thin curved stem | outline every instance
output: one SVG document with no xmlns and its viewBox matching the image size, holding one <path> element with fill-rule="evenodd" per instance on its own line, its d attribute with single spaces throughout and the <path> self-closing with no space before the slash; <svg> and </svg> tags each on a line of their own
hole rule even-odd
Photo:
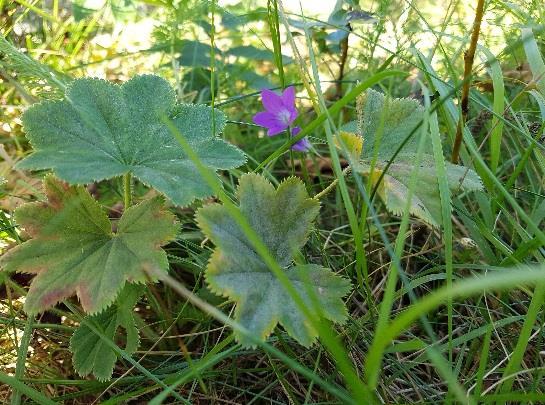
<svg viewBox="0 0 545 405">
<path fill-rule="evenodd" d="M 319 193 L 314 196 L 313 198 L 317 200 L 321 199 L 323 197 L 328 194 L 335 188 L 339 181 L 339 179 L 337 178 L 323 190 Z M 350 173 L 352 167 L 348 166 L 342 172 L 343 176 L 345 176 Z"/>
<path fill-rule="evenodd" d="M 464 53 L 464 78 L 462 90 L 461 107 L 462 112 L 458 123 L 456 136 L 454 142 L 451 162 L 455 164 L 458 162 L 460 149 L 463 137 L 463 131 L 469 110 L 469 94 L 474 58 L 480 31 L 480 27 L 484 12 L 484 0 L 478 0 L 472 32 L 470 45 L 468 51 Z"/>
</svg>

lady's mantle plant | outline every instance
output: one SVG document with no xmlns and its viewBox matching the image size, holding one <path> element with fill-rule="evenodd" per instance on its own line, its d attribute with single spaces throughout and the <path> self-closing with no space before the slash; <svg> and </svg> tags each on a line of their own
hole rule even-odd
<svg viewBox="0 0 545 405">
<path fill-rule="evenodd" d="M 32 239 L 12 249 L 0 259 L 0 265 L 4 270 L 36 274 L 26 298 L 25 310 L 31 315 L 47 310 L 63 299 L 77 295 L 85 312 L 89 314 L 72 338 L 71 344 L 76 370 L 83 375 L 93 373 L 98 379 L 109 379 L 118 355 L 92 329 L 115 341 L 120 326 L 126 331 L 126 352 L 133 353 L 139 344 L 131 309 L 139 296 L 134 286 L 153 278 L 147 269 L 167 271 L 169 264 L 162 246 L 174 238 L 178 229 L 174 216 L 163 208 L 162 198 L 157 197 L 126 208 L 114 231 L 109 219 L 99 204 L 81 185 L 120 176 L 133 176 L 162 193 L 177 205 L 185 205 L 197 198 L 209 196 L 212 192 L 167 126 L 170 121 L 188 142 L 203 164 L 214 170 L 238 167 L 245 162 L 245 156 L 240 150 L 216 136 L 223 130 L 226 120 L 222 113 L 203 105 L 177 104 L 174 91 L 166 81 L 156 76 L 137 76 L 120 86 L 98 79 L 77 79 L 68 86 L 64 100 L 46 101 L 30 107 L 23 115 L 23 125 L 35 152 L 18 164 L 22 169 L 51 169 L 62 181 L 49 174 L 44 181 L 47 201 L 26 204 L 14 212 L 17 223 Z"/>
<path fill-rule="evenodd" d="M 70 84 L 63 100 L 42 102 L 28 109 L 23 116 L 23 124 L 35 152 L 18 164 L 23 169 L 50 169 L 58 176 L 49 175 L 43 180 L 47 201 L 25 204 L 15 212 L 16 221 L 31 239 L 12 249 L 0 259 L 0 266 L 6 270 L 36 274 L 26 298 L 25 309 L 31 315 L 47 310 L 63 299 L 77 295 L 87 316 L 73 335 L 70 344 L 75 369 L 82 376 L 93 374 L 99 381 L 111 378 L 118 353 L 109 341 L 124 341 L 124 353 L 133 354 L 140 343 L 132 309 L 142 293 L 142 284 L 149 280 L 156 281 L 157 269 L 167 271 L 169 265 L 166 254 L 161 247 L 174 238 L 178 228 L 174 216 L 163 208 L 163 197 L 157 197 L 126 208 L 115 228 L 99 204 L 82 185 L 119 176 L 134 177 L 159 191 L 177 205 L 186 205 L 195 199 L 211 195 L 212 191 L 171 132 L 171 122 L 196 153 L 201 163 L 214 170 L 234 168 L 245 162 L 244 153 L 218 137 L 226 122 L 225 115 L 206 106 L 177 104 L 174 93 L 166 81 L 156 76 L 139 76 L 121 85 L 115 85 L 99 79 L 77 79 Z M 238 190 L 239 210 L 268 248 L 309 310 L 333 321 L 342 321 L 347 315 L 342 298 L 349 291 L 350 282 L 315 264 L 293 264 L 293 257 L 304 245 L 319 209 L 318 200 L 309 198 L 301 181 L 291 177 L 276 189 L 260 175 L 243 175 Z M 214 204 L 198 210 L 198 222 L 205 233 L 217 246 L 206 271 L 206 279 L 213 291 L 231 297 L 237 304 L 236 317 L 248 330 L 265 339 L 279 322 L 300 344 L 309 345 L 316 336 L 316 332 L 301 309 L 253 248 L 252 244 L 223 206 Z M 286 129 L 297 115 L 293 89 L 288 89 L 282 96 L 268 94 L 263 101 L 283 119 L 281 131 Z M 251 344 L 240 337 L 242 344 Z"/>
<path fill-rule="evenodd" d="M 47 201 L 26 204 L 15 211 L 15 219 L 32 239 L 12 249 L 0 261 L 5 270 L 36 274 L 25 300 L 25 311 L 30 314 L 36 314 L 50 308 L 60 301 L 73 295 L 77 295 L 85 312 L 91 314 L 101 312 L 113 302 L 126 282 L 145 283 L 148 278 L 146 268 L 168 269 L 167 257 L 161 246 L 174 238 L 178 228 L 173 215 L 164 209 L 160 198 L 151 199 L 126 209 L 117 225 L 117 231 L 113 234 L 111 222 L 96 200 L 81 186 L 70 186 L 49 175 L 44 181 Z"/>
</svg>

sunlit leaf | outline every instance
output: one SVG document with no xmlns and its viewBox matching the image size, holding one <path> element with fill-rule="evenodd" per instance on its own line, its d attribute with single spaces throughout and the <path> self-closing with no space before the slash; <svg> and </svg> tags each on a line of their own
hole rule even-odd
<svg viewBox="0 0 545 405">
<path fill-rule="evenodd" d="M 542 95 L 545 96 L 545 64 L 538 45 L 536 41 L 531 28 L 522 28 L 522 40 L 525 52 L 531 72 L 532 72 L 533 80 L 536 84 L 536 86 Z"/>
<path fill-rule="evenodd" d="M 115 351 L 97 334 L 93 331 L 89 324 L 100 331 L 103 335 L 114 343 L 119 343 L 118 339 L 122 335 L 125 342 L 123 349 L 129 355 L 135 352 L 139 345 L 139 336 L 134 317 L 134 306 L 143 291 L 140 285 L 126 284 L 115 303 L 99 314 L 87 316 L 79 327 L 74 333 L 70 341 L 70 349 L 72 353 L 73 366 L 80 376 L 86 376 L 92 373 L 100 382 L 110 379 L 118 357 Z M 120 334 L 120 327 L 124 330 L 124 334 Z"/>
<path fill-rule="evenodd" d="M 358 119 L 344 126 L 342 130 L 354 132 L 364 138 L 360 161 L 352 169 L 371 178 L 372 187 L 377 187 L 378 181 L 382 179 L 377 190 L 387 209 L 395 215 L 401 216 L 405 209 L 409 195 L 410 178 L 417 160 L 417 151 L 421 136 L 427 136 L 427 128 L 421 129 L 425 110 L 417 100 L 406 98 L 389 98 L 378 92 L 370 89 L 358 99 L 357 108 Z M 416 182 L 408 212 L 436 228 L 442 223 L 441 204 L 439 186 L 431 142 L 425 141 L 421 162 L 415 173 Z M 454 195 L 458 192 L 480 190 L 482 186 L 479 176 L 471 169 L 447 163 L 446 170 L 447 182 Z M 371 173 L 372 163 L 376 156 L 375 166 Z M 399 148 L 400 152 L 394 159 L 394 155 Z M 393 159 L 393 163 L 387 165 Z"/>
<path fill-rule="evenodd" d="M 133 18 L 136 13 L 136 4 L 131 0 L 72 0 L 72 10 L 75 20 L 78 21 L 89 17 L 98 11 L 104 9 L 107 5 L 111 10 L 113 15 L 116 20 L 125 21 Z"/>
<path fill-rule="evenodd" d="M 349 281 L 316 264 L 293 265 L 293 257 L 305 244 L 319 208 L 319 202 L 309 197 L 302 182 L 296 178 L 290 178 L 281 183 L 277 190 L 263 177 L 255 174 L 248 174 L 241 177 L 238 189 L 239 210 L 260 237 L 292 283 L 309 309 L 319 315 L 336 322 L 343 321 L 348 313 L 341 298 L 351 289 Z M 289 294 L 254 249 L 252 244 L 224 206 L 213 204 L 201 208 L 197 214 L 197 221 L 202 230 L 217 246 L 206 270 L 205 277 L 212 291 L 230 298 L 237 303 L 235 319 L 253 333 L 265 340 L 279 322 L 288 333 L 303 345 L 309 346 L 316 336 L 316 332 Z M 251 345 L 243 336 L 237 336 L 243 345 Z M 314 304 L 317 300 L 319 308 Z"/>
<path fill-rule="evenodd" d="M 408 135 L 415 130 L 422 121 L 424 109 L 417 100 L 406 98 L 388 98 L 379 92 L 369 89 L 364 95 L 359 98 L 357 107 L 358 119 L 344 126 L 345 131 L 358 133 L 364 140 L 361 158 L 366 159 L 372 158 L 376 151 L 379 160 L 389 160 Z M 402 148 L 403 153 L 416 152 L 420 136 L 417 131 L 409 139 Z M 424 149 L 431 154 L 431 144 Z"/>
<path fill-rule="evenodd" d="M 60 301 L 76 294 L 79 298 L 85 312 L 92 314 L 98 313 L 112 303 L 126 282 L 145 283 L 149 278 L 146 269 L 159 269 L 164 271 L 168 269 L 167 255 L 160 247 L 174 238 L 178 229 L 173 215 L 163 210 L 161 198 L 147 200 L 126 210 L 118 223 L 114 233 L 109 219 L 99 205 L 82 186 L 69 186 L 49 175 L 44 182 L 48 201 L 26 204 L 15 211 L 16 222 L 33 238 L 9 251 L 0 259 L 0 266 L 7 271 L 37 274 L 32 282 L 25 301 L 25 312 L 32 314 L 43 312 Z"/>
<path fill-rule="evenodd" d="M 253 61 L 255 60 L 274 61 L 275 56 L 271 50 L 265 49 L 261 49 L 251 45 L 245 45 L 243 46 L 238 46 L 231 48 L 227 51 L 227 54 L 238 57 L 243 57 Z M 285 55 L 282 55 L 283 63 L 288 64 L 292 62 L 291 58 Z"/>
<path fill-rule="evenodd" d="M 163 120 L 164 116 L 170 118 L 183 136 L 187 139 L 204 164 L 213 169 L 228 169 L 240 166 L 246 161 L 243 152 L 216 136 L 224 129 L 226 118 L 218 109 L 214 112 L 216 134 L 212 134 L 212 109 L 203 105 L 176 104 L 174 91 L 163 78 L 148 75 L 136 77 L 120 86 L 98 79 L 79 79 L 69 84 L 65 100 L 40 103 L 29 108 L 22 117 L 27 136 L 35 152 L 18 164 L 21 169 L 52 169 L 58 177 L 72 184 L 83 184 L 131 173 L 143 183 L 153 187 L 165 195 L 177 205 L 186 205 L 195 199 L 210 196 L 212 191 L 200 175 L 194 164 L 187 156 Z"/>
<path fill-rule="evenodd" d="M 335 137 L 335 144 L 339 149 L 343 150 L 343 146 L 347 151 L 351 155 L 353 159 L 359 159 L 362 151 L 363 143 L 363 138 L 359 135 L 355 133 L 341 130 Z"/>
<path fill-rule="evenodd" d="M 413 191 L 409 209 L 409 213 L 423 220 L 429 224 L 438 227 L 442 222 L 441 203 L 437 173 L 433 156 L 425 155 L 416 171 L 416 186 Z M 416 155 L 399 155 L 394 162 L 390 165 L 378 189 L 378 193 L 384 202 L 387 209 L 395 215 L 401 216 L 404 212 L 409 195 L 409 187 L 411 176 L 416 160 Z M 457 165 L 446 163 L 447 184 L 452 191 L 473 191 L 482 189 L 482 184 L 480 178 L 473 170 Z M 372 185 L 376 185 L 386 166 L 386 162 L 379 161 L 376 165 L 371 177 Z M 371 168 L 368 162 L 363 161 L 354 169 L 362 174 L 369 176 Z"/>
</svg>

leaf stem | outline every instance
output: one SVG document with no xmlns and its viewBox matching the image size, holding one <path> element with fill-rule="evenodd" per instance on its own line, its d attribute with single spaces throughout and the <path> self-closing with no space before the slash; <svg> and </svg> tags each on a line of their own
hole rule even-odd
<svg viewBox="0 0 545 405">
<path fill-rule="evenodd" d="M 131 204 L 132 196 L 132 192 L 131 194 L 132 189 L 131 180 L 132 180 L 130 171 L 129 173 L 124 174 L 123 177 L 124 200 L 124 208 L 125 210 L 129 208 Z"/>
</svg>

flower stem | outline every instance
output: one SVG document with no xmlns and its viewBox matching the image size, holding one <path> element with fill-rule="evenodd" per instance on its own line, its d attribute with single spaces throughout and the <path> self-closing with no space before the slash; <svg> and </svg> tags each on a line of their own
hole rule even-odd
<svg viewBox="0 0 545 405">
<path fill-rule="evenodd" d="M 295 176 L 295 172 L 294 155 L 293 149 L 290 148 L 290 155 L 291 171 L 291 175 L 294 176 Z M 286 133 L 287 131 L 287 141 L 289 142 L 291 139 L 292 138 L 291 129 L 292 128 L 288 127 Z M 304 161 L 302 158 L 301 160 L 301 164 L 303 167 L 304 163 Z"/>
<path fill-rule="evenodd" d="M 313 198 L 317 200 L 321 199 L 323 197 L 328 194 L 335 188 L 339 181 L 338 178 L 337 178 L 323 190 L 319 193 L 314 196 Z M 345 176 L 350 173 L 352 167 L 348 166 L 342 172 L 343 176 Z"/>
<path fill-rule="evenodd" d="M 478 0 L 477 7 L 473 24 L 471 40 L 469 48 L 464 54 L 464 73 L 461 102 L 461 114 L 458 122 L 456 136 L 454 141 L 451 161 L 455 164 L 458 163 L 460 150 L 463 137 L 463 132 L 469 111 L 469 93 L 471 81 L 472 71 L 475 53 L 479 36 L 480 28 L 484 12 L 484 0 Z"/>
<path fill-rule="evenodd" d="M 129 208 L 131 204 L 132 195 L 131 176 L 130 172 L 129 172 L 123 175 L 124 202 L 124 208 L 125 210 Z"/>
</svg>

